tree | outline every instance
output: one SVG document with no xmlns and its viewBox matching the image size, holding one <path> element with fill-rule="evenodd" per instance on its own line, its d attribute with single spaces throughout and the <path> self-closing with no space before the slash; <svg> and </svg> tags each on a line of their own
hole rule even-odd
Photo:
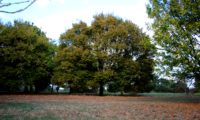
<svg viewBox="0 0 200 120">
<path fill-rule="evenodd" d="M 5 90 L 7 90 L 11 92 L 15 92 L 19 88 L 24 86 L 24 90 L 27 91 L 33 91 L 33 87 L 35 87 L 35 90 L 38 91 L 43 89 L 47 86 L 49 82 L 50 72 L 52 61 L 52 57 L 54 53 L 54 49 L 52 44 L 48 41 L 48 39 L 45 35 L 40 29 L 33 25 L 27 22 L 18 21 L 14 21 L 14 24 L 9 23 L 5 25 L 1 28 L 0 37 L 0 58 L 1 62 L 0 69 L 0 81 L 2 86 L 4 86 Z"/>
<path fill-rule="evenodd" d="M 91 46 L 89 42 L 89 31 L 88 27 L 85 22 L 81 22 L 77 24 L 73 24 L 73 28 L 69 30 L 60 36 L 60 43 L 57 55 L 56 54 L 55 61 L 56 67 L 54 72 L 54 76 L 52 79 L 53 83 L 56 84 L 61 85 L 66 82 L 71 83 L 70 86 L 70 92 L 83 92 L 88 89 L 88 88 L 87 84 L 89 80 L 93 79 L 92 77 L 93 71 L 95 71 L 92 65 L 93 65 L 93 58 L 94 60 L 91 50 Z"/>
<path fill-rule="evenodd" d="M 200 11 L 199 7 L 200 1 L 198 0 L 178 0 L 180 1 L 174 0 L 150 0 L 150 2 L 147 6 L 147 10 L 149 17 L 154 20 L 151 26 L 154 31 L 154 39 L 156 44 L 159 49 L 157 54 L 162 57 L 161 62 L 162 66 L 164 66 L 166 72 L 171 71 L 172 74 L 184 81 L 187 80 L 195 80 L 196 87 L 200 87 L 200 41 L 199 37 L 200 29 Z"/>
<path fill-rule="evenodd" d="M 0 10 L 0 13 L 7 13 L 12 14 L 16 13 L 21 12 L 29 8 L 33 3 L 37 1 L 38 0 L 28 0 L 24 1 L 26 0 L 22 1 L 10 2 L 4 2 L 4 0 L 0 0 L 0 9 L 4 9 L 5 10 Z M 12 11 L 6 10 L 6 8 L 11 7 L 15 5 L 19 5 L 20 4 L 26 4 L 25 7 Z"/>
<path fill-rule="evenodd" d="M 176 81 L 172 80 L 169 80 L 161 78 L 162 79 L 155 79 L 154 84 L 155 82 L 155 86 L 153 90 L 156 92 L 176 92 L 176 88 L 178 84 L 177 85 Z"/>
<path fill-rule="evenodd" d="M 136 90 L 140 91 L 141 86 L 146 86 L 152 80 L 151 76 L 153 71 L 153 63 L 152 59 L 154 46 L 150 42 L 150 40 L 147 35 L 144 34 L 141 29 L 130 21 L 124 21 L 120 18 L 115 17 L 111 15 L 106 15 L 100 14 L 94 17 L 95 19 L 91 26 L 92 30 L 94 49 L 97 54 L 96 55 L 98 66 L 98 72 L 104 72 L 104 71 L 108 72 L 108 76 L 104 80 L 100 80 L 100 86 L 106 84 L 110 82 L 116 84 L 117 84 L 119 91 L 123 92 L 128 85 L 133 87 L 132 91 Z M 152 68 L 144 72 L 142 67 Z M 142 61 L 146 59 L 149 63 L 147 64 L 143 64 Z M 148 74 L 146 77 L 144 73 Z M 141 77 L 144 75 L 144 79 Z M 102 73 L 101 75 L 105 77 Z"/>
<path fill-rule="evenodd" d="M 135 89 L 142 91 L 146 90 L 148 85 L 152 79 L 153 65 L 153 50 L 154 46 L 150 42 L 149 37 L 139 29 L 136 25 L 129 21 L 124 21 L 120 18 L 115 17 L 111 15 L 101 14 L 94 16 L 94 20 L 91 25 L 92 26 L 87 26 L 83 21 L 78 24 L 73 24 L 73 28 L 68 30 L 63 34 L 61 36 L 60 45 L 60 49 L 56 57 L 56 63 L 55 74 L 57 82 L 61 81 L 62 85 L 64 80 L 71 81 L 73 86 L 75 85 L 80 87 L 99 89 L 99 94 L 101 97 L 104 93 L 104 86 L 112 83 L 118 86 L 118 91 L 123 91 L 128 86 L 133 86 L 132 92 Z"/>
</svg>

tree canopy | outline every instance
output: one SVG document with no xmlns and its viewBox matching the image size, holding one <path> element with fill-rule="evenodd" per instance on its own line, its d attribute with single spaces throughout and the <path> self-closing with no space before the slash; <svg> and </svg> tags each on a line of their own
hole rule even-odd
<svg viewBox="0 0 200 120">
<path fill-rule="evenodd" d="M 94 20 L 91 25 L 92 26 L 87 26 L 87 24 L 81 21 L 80 23 L 74 24 L 72 28 L 63 33 L 60 38 L 60 43 L 58 52 L 55 58 L 56 66 L 53 79 L 55 83 L 71 82 L 71 88 L 86 89 L 99 89 L 99 95 L 103 95 L 104 85 L 117 85 L 116 91 L 124 91 L 126 87 L 130 87 L 132 91 L 145 91 L 150 89 L 149 84 L 151 83 L 153 70 L 153 59 L 154 47 L 151 43 L 149 37 L 140 29 L 133 23 L 129 21 L 125 21 L 120 18 L 109 15 L 100 14 L 95 16 L 94 15 Z"/>
<path fill-rule="evenodd" d="M 200 8 L 199 10 L 200 1 L 198 0 L 150 0 L 150 2 L 147 6 L 147 10 L 149 17 L 153 19 L 153 22 L 151 26 L 154 31 L 154 37 L 153 35 L 154 40 L 157 44 L 159 56 L 161 56 L 161 65 L 166 67 L 164 67 L 166 72 L 170 71 L 174 76 L 180 80 L 195 80 L 196 87 L 200 86 L 200 38 L 199 40 L 200 34 Z"/>
<path fill-rule="evenodd" d="M 49 84 L 50 80 L 50 73 L 52 68 L 51 68 L 53 64 L 52 58 L 54 54 L 54 51 L 53 44 L 51 44 L 45 34 L 40 29 L 33 25 L 27 22 L 19 21 L 14 21 L 14 24 L 9 23 L 5 24 L 1 23 L 0 32 L 0 63 L 1 61 L 0 70 L 0 81 L 1 89 L 12 92 L 17 91 L 24 86 L 24 90 L 27 91 L 29 86 L 29 91 L 33 91 L 33 87 L 37 91 L 44 89 Z"/>
</svg>

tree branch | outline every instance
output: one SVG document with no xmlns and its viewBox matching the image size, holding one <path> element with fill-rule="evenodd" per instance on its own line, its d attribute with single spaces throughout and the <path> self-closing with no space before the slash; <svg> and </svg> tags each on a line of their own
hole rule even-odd
<svg viewBox="0 0 200 120">
<path fill-rule="evenodd" d="M 20 4 L 29 2 L 31 3 L 29 4 L 25 7 L 21 9 L 14 11 L 10 11 L 0 10 L 0 12 L 5 13 L 12 14 L 24 11 L 25 10 L 30 7 L 33 3 L 37 1 L 38 0 L 33 0 L 30 2 L 30 0 L 26 0 L 28 1 L 24 1 L 12 3 L 8 3 L 0 6 L 0 8 L 5 7 L 6 7 L 16 4 L 14 5 L 19 4 Z M 3 4 L 1 2 L 4 0 L 0 0 L 0 4 Z"/>
<path fill-rule="evenodd" d="M 26 0 L 28 1 L 24 1 L 12 3 L 0 3 L 1 4 L 3 5 L 0 5 L 0 8 L 10 6 L 16 4 L 20 4 L 30 2 L 30 0 Z"/>
</svg>

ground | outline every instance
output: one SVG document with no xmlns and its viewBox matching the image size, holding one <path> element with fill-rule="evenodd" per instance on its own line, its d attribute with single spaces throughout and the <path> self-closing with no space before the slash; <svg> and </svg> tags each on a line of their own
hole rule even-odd
<svg viewBox="0 0 200 120">
<path fill-rule="evenodd" d="M 102 97 L 96 96 L 86 96 L 64 95 L 0 95 L 0 119 L 3 120 L 65 120 L 200 120 L 200 96 L 194 96 L 162 97 L 156 97 L 148 96 L 150 97 L 139 96 L 135 97 L 129 96 L 106 96 Z"/>
</svg>

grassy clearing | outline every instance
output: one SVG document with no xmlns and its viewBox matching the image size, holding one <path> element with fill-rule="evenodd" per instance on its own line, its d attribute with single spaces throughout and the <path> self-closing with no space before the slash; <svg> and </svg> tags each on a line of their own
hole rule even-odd
<svg viewBox="0 0 200 120">
<path fill-rule="evenodd" d="M 152 92 L 150 93 L 139 93 L 138 95 L 146 96 L 150 96 L 161 97 L 174 97 L 183 96 L 187 96 L 186 93 L 160 93 Z"/>
<path fill-rule="evenodd" d="M 0 119 L 3 120 L 131 120 L 153 120 L 157 119 L 170 120 L 172 119 L 177 120 L 182 120 L 187 119 L 198 120 L 200 117 L 199 109 L 200 111 L 200 97 L 196 96 L 196 97 L 143 97 L 134 97 L 112 96 L 106 96 L 102 97 L 94 96 L 78 96 L 56 95 L 2 95 L 0 98 Z"/>
<path fill-rule="evenodd" d="M 200 96 L 200 91 L 199 93 L 196 93 L 193 95 Z"/>
</svg>

